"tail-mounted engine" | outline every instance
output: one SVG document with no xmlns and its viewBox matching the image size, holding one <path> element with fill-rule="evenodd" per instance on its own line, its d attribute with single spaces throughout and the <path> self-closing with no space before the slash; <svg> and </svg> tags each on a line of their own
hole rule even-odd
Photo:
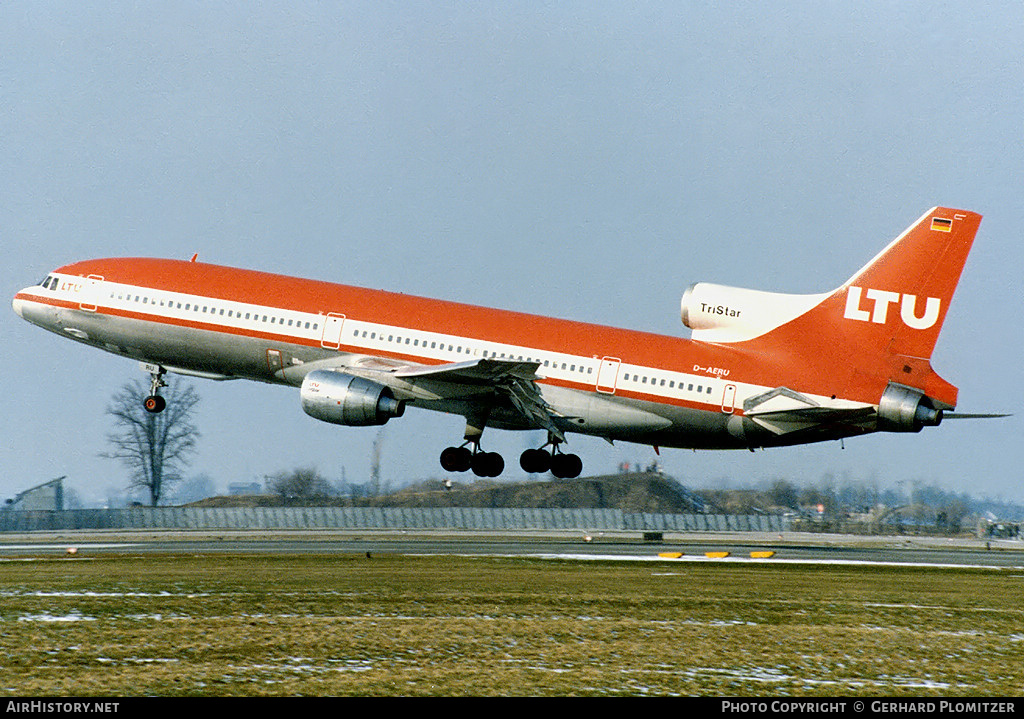
<svg viewBox="0 0 1024 719">
<path fill-rule="evenodd" d="M 388 387 L 356 376 L 325 370 L 314 370 L 304 377 L 300 392 L 302 408 L 309 415 L 321 421 L 351 426 L 383 425 L 391 418 L 401 416 L 404 412 L 404 403 L 396 399 Z"/>
<path fill-rule="evenodd" d="M 714 342 L 734 342 L 746 340 L 759 336 L 795 318 L 823 300 L 828 295 L 793 295 L 759 291 L 701 282 L 690 286 L 683 294 L 681 302 L 681 316 L 683 324 L 693 331 L 692 337 L 696 340 Z"/>
<path fill-rule="evenodd" d="M 934 408 L 930 399 L 918 390 L 891 382 L 882 395 L 878 407 L 878 429 L 882 431 L 899 432 L 918 432 L 925 426 L 938 426 L 942 420 L 942 411 Z"/>
</svg>

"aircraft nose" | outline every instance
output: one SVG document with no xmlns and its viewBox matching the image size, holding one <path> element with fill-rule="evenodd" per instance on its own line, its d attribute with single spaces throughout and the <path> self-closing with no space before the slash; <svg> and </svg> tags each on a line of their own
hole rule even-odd
<svg viewBox="0 0 1024 719">
<path fill-rule="evenodd" d="M 28 288 L 16 294 L 12 300 L 12 306 L 15 313 L 24 320 L 37 325 L 44 323 L 49 319 L 48 314 L 49 308 L 35 301 L 32 291 L 33 288 Z"/>
</svg>

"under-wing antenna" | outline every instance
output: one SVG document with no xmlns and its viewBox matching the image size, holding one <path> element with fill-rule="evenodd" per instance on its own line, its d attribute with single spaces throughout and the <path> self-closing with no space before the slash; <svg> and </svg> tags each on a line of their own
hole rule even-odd
<svg viewBox="0 0 1024 719">
<path fill-rule="evenodd" d="M 196 262 L 198 255 L 198 253 L 194 253 L 189 261 L 194 263 L 195 262 Z"/>
</svg>

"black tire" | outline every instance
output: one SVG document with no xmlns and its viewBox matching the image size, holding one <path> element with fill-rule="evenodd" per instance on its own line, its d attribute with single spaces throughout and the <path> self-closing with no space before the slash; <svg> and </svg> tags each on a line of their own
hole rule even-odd
<svg viewBox="0 0 1024 719">
<path fill-rule="evenodd" d="M 542 449 L 527 449 L 520 455 L 520 466 L 526 472 L 532 474 L 542 474 L 550 470 L 552 458 L 548 452 Z"/>
<path fill-rule="evenodd" d="M 490 477 L 497 477 L 501 475 L 505 467 L 505 463 L 503 457 L 497 453 L 490 453 L 491 472 Z"/>
<path fill-rule="evenodd" d="M 143 406 L 146 411 L 154 414 L 162 412 L 166 406 L 166 401 L 161 395 L 150 395 L 143 401 Z"/>
<path fill-rule="evenodd" d="M 446 471 L 453 472 L 464 472 L 470 468 L 472 460 L 472 454 L 469 449 L 462 447 L 448 447 L 441 453 L 440 460 L 441 465 Z"/>
<path fill-rule="evenodd" d="M 582 471 L 582 461 L 576 454 L 560 454 L 553 457 L 551 471 L 554 476 L 561 479 L 574 478 L 579 476 Z"/>
<path fill-rule="evenodd" d="M 500 454 L 487 452 L 479 452 L 473 456 L 471 468 L 474 474 L 480 477 L 496 477 L 500 475 L 504 469 L 504 461 Z"/>
</svg>

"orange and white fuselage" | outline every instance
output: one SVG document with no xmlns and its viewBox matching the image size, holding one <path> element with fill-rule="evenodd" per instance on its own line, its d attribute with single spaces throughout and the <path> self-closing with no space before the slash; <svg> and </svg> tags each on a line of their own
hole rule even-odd
<svg viewBox="0 0 1024 719">
<path fill-rule="evenodd" d="M 214 379 L 248 379 L 299 386 L 304 409 L 319 420 L 352 425 L 384 423 L 410 406 L 464 415 L 474 454 L 485 426 L 507 429 L 546 429 L 555 449 L 571 432 L 658 446 L 719 449 L 777 446 L 840 438 L 881 430 L 912 431 L 941 422 L 942 411 L 956 407 L 956 389 L 936 375 L 928 362 L 981 217 L 972 212 L 934 207 L 839 289 L 818 295 L 785 295 L 704 284 L 693 285 L 683 297 L 682 315 L 694 339 L 676 338 L 195 262 L 131 258 L 89 260 L 60 267 L 39 284 L 16 293 L 13 307 L 22 318 L 65 337 L 145 363 L 155 378 L 168 371 Z"/>
</svg>

